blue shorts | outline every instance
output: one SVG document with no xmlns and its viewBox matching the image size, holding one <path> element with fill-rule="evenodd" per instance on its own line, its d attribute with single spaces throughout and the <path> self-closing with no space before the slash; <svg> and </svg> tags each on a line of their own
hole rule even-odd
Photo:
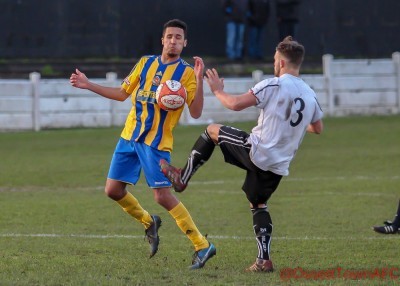
<svg viewBox="0 0 400 286">
<path fill-rule="evenodd" d="M 170 162 L 170 152 L 158 150 L 140 142 L 130 141 L 120 138 L 115 149 L 111 162 L 108 175 L 108 178 L 134 185 L 137 183 L 140 177 L 141 170 L 143 169 L 146 180 L 149 187 L 154 188 L 171 187 L 171 183 L 163 174 L 160 169 L 159 163 L 160 159 L 164 159 L 168 162 Z"/>
</svg>

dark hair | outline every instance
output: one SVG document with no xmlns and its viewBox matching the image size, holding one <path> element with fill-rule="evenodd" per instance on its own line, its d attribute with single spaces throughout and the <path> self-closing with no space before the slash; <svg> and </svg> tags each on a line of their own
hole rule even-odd
<svg viewBox="0 0 400 286">
<path fill-rule="evenodd" d="M 288 36 L 284 38 L 282 42 L 281 42 L 277 45 L 276 50 L 289 60 L 289 62 L 294 64 L 298 66 L 300 66 L 304 58 L 305 50 L 304 46 L 297 42 L 297 41 L 293 40 L 292 36 Z"/>
<path fill-rule="evenodd" d="M 181 20 L 177 19 L 173 19 L 171 20 L 170 20 L 164 24 L 163 31 L 162 35 L 164 36 L 165 32 L 168 27 L 172 27 L 181 28 L 184 32 L 184 36 L 186 40 L 187 36 L 187 24 Z"/>
</svg>

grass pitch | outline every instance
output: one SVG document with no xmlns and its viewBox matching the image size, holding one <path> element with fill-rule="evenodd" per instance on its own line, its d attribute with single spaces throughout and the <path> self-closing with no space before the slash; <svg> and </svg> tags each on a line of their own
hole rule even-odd
<svg viewBox="0 0 400 286">
<path fill-rule="evenodd" d="M 188 271 L 193 250 L 190 242 L 180 231 L 167 212 L 153 201 L 152 194 L 142 179 L 136 187 L 130 189 L 149 212 L 158 214 L 164 219 L 160 232 L 161 241 L 159 251 L 153 259 L 148 258 L 148 244 L 143 239 L 145 229 L 121 210 L 119 206 L 104 195 L 103 190 L 109 162 L 121 128 L 51 130 L 36 132 L 2 133 L 0 139 L 0 285 L 398 285 L 400 281 L 399 235 L 380 235 L 373 232 L 370 227 L 394 217 L 400 195 L 399 189 L 400 183 L 400 116 L 325 118 L 325 132 L 319 136 L 308 134 L 291 166 L 289 177 L 285 177 L 268 204 L 274 225 L 271 257 L 277 270 L 271 274 L 248 274 L 243 270 L 254 262 L 257 251 L 252 229 L 252 216 L 241 188 L 244 171 L 224 163 L 218 147 L 209 162 L 198 171 L 185 192 L 177 195 L 187 207 L 199 228 L 217 246 L 217 255 L 208 262 L 204 269 Z M 172 158 L 174 164 L 182 166 L 192 145 L 206 126 L 178 126 L 175 133 L 175 148 Z M 232 125 L 249 131 L 254 123 L 238 123 Z"/>
</svg>

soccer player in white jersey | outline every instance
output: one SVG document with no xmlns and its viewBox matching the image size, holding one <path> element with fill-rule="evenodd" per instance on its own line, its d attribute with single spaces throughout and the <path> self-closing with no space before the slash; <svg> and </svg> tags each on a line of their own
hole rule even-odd
<svg viewBox="0 0 400 286">
<path fill-rule="evenodd" d="M 299 77 L 300 67 L 303 60 L 305 51 L 303 46 L 289 36 L 277 45 L 274 57 L 274 73 L 275 77 L 261 81 L 244 94 L 236 96 L 224 92 L 223 78 L 219 77 L 218 72 L 214 69 L 206 70 L 206 80 L 211 90 L 218 99 L 226 108 L 237 111 L 253 106 L 260 108 L 260 114 L 256 125 L 249 134 L 241 130 L 219 124 L 210 124 L 194 145 L 184 168 L 180 170 L 161 159 L 160 165 L 163 172 L 173 184 L 175 191 L 182 192 L 187 186 L 190 179 L 198 168 L 206 162 L 212 154 L 216 145 L 220 147 L 226 162 L 239 167 L 247 171 L 242 188 L 250 204 L 253 218 L 253 226 L 258 248 L 258 253 L 255 263 L 245 270 L 252 272 L 273 272 L 273 266 L 270 256 L 270 245 L 273 226 L 267 206 L 268 200 L 279 184 L 282 177 L 289 174 L 289 166 L 297 151 L 306 132 L 320 134 L 323 129 L 322 117 L 323 113 L 317 101 L 315 92 Z"/>
</svg>

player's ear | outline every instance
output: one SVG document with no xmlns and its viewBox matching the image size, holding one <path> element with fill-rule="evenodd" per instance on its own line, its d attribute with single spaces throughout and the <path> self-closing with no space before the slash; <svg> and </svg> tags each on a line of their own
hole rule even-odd
<svg viewBox="0 0 400 286">
<path fill-rule="evenodd" d="M 286 67 L 286 61 L 284 59 L 280 59 L 279 63 L 280 61 L 280 68 L 282 68 Z"/>
<path fill-rule="evenodd" d="M 184 42 L 183 46 L 186 47 L 187 45 L 187 40 L 184 40 Z"/>
<path fill-rule="evenodd" d="M 161 40 L 161 44 L 164 45 L 164 38 L 162 36 Z"/>
</svg>

